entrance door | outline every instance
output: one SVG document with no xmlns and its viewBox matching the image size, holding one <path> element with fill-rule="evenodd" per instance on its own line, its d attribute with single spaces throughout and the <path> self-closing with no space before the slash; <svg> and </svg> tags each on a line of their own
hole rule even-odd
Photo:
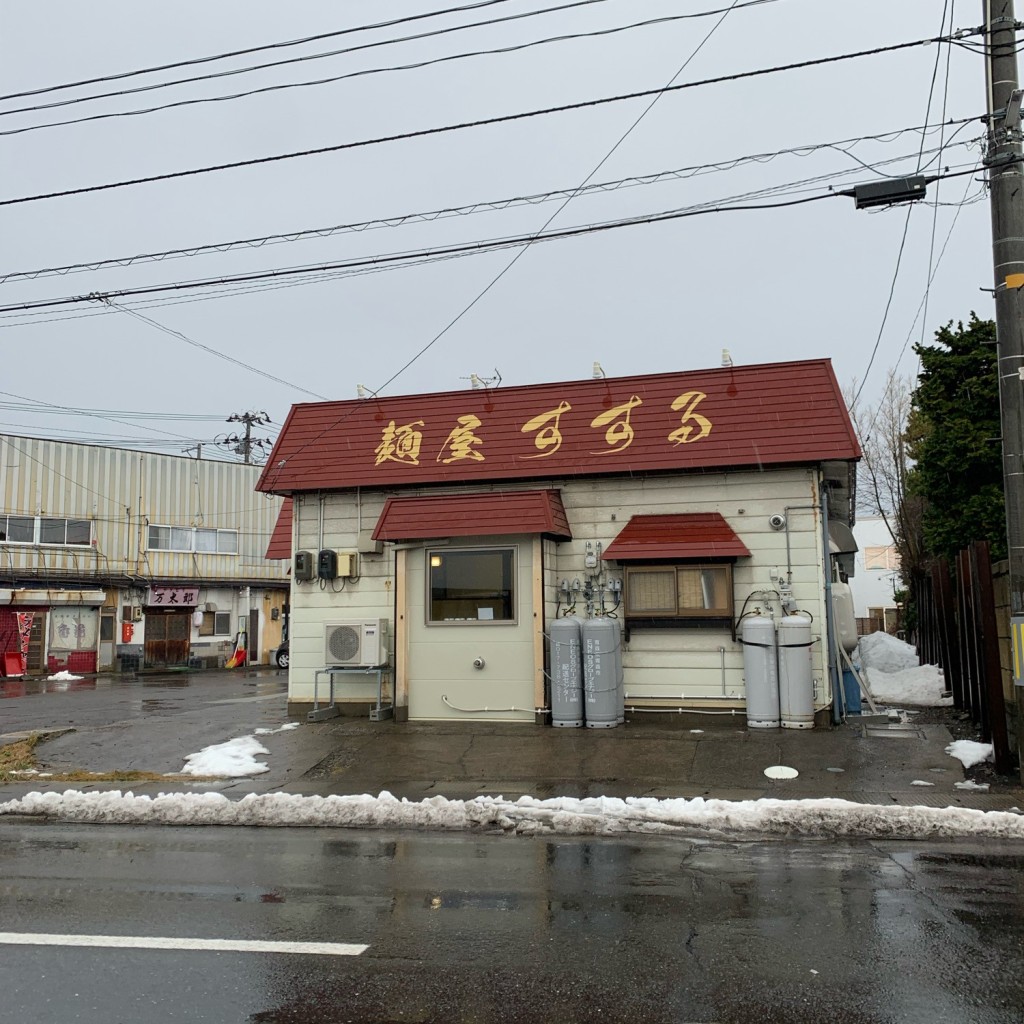
<svg viewBox="0 0 1024 1024">
<path fill-rule="evenodd" d="M 160 613 L 147 613 L 145 623 L 145 666 L 157 668 L 187 666 L 190 645 L 191 617 L 189 612 L 164 614 Z"/>
<path fill-rule="evenodd" d="M 409 717 L 413 719 L 510 720 L 534 721 L 534 647 L 532 537 L 466 539 L 457 544 L 408 551 L 406 558 Z"/>
<path fill-rule="evenodd" d="M 114 664 L 114 643 L 116 623 L 114 608 L 103 608 L 101 612 L 100 622 L 99 671 L 109 670 Z"/>
</svg>

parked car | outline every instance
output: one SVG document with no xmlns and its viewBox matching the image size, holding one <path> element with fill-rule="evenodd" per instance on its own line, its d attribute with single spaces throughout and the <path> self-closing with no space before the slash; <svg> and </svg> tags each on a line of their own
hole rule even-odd
<svg viewBox="0 0 1024 1024">
<path fill-rule="evenodd" d="M 275 664 L 280 668 L 287 669 L 289 665 L 289 648 L 286 642 L 276 649 L 273 656 Z"/>
</svg>

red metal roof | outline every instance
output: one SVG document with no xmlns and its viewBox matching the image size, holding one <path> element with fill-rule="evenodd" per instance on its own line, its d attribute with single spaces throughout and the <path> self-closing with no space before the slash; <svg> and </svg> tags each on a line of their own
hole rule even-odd
<svg viewBox="0 0 1024 1024">
<path fill-rule="evenodd" d="M 374 539 L 390 541 L 462 536 L 541 533 L 568 540 L 572 536 L 559 492 L 555 490 L 535 490 L 519 492 L 496 492 L 418 497 L 392 497 L 387 500 L 373 534 Z"/>
<path fill-rule="evenodd" d="M 603 558 L 621 561 L 672 558 L 703 558 L 740 557 L 749 556 L 750 552 L 720 513 L 691 513 L 687 514 L 665 514 L 633 516 L 616 538 L 603 552 Z"/>
<path fill-rule="evenodd" d="M 345 401 L 293 405 L 256 489 L 284 493 L 357 487 L 395 487 L 521 479 L 796 464 L 860 458 L 860 449 L 829 360 L 806 360 L 683 372 Z"/>
<path fill-rule="evenodd" d="M 289 497 L 283 501 L 265 556 L 266 559 L 290 559 L 292 554 L 292 537 L 293 499 Z"/>
</svg>

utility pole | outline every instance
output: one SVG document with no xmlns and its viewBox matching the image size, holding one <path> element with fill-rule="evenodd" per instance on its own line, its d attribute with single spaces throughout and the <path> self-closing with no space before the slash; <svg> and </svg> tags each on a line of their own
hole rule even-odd
<svg viewBox="0 0 1024 1024">
<path fill-rule="evenodd" d="M 244 424 L 244 438 L 232 434 L 225 439 L 225 444 L 234 444 L 236 453 L 242 454 L 245 464 L 251 464 L 253 447 L 263 448 L 268 439 L 260 438 L 252 439 L 252 427 L 270 423 L 270 418 L 265 411 L 248 411 L 240 414 L 233 414 L 227 418 L 226 422 L 239 422 Z"/>
<path fill-rule="evenodd" d="M 1024 753 L 1024 669 L 1019 668 L 1024 662 L 1024 327 L 1022 297 L 1024 286 L 1024 177 L 1016 44 L 1016 25 L 1013 0 L 982 0 L 985 34 L 988 131 L 985 155 L 991 206 L 999 390 L 1009 569 L 1009 592 L 1017 720 L 1018 754 Z"/>
</svg>

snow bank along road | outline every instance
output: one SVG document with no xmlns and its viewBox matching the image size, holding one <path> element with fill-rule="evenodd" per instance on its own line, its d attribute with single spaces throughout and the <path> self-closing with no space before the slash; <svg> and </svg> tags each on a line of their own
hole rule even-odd
<svg viewBox="0 0 1024 1024">
<path fill-rule="evenodd" d="M 1024 816 L 1010 812 L 987 812 L 963 808 L 861 804 L 837 799 L 728 801 L 711 799 L 599 798 L 584 799 L 523 797 L 511 802 L 495 796 L 456 801 L 439 796 L 417 802 L 399 799 L 384 791 L 378 796 L 303 796 L 279 793 L 246 796 L 235 801 L 214 793 L 165 794 L 152 797 L 118 792 L 35 792 L 0 805 L 0 816 L 41 816 L 72 823 L 253 826 L 320 826 L 359 829 L 427 829 L 461 831 L 498 831 L 517 834 L 609 835 L 631 833 L 694 835 L 700 833 L 909 838 L 985 837 L 1003 839 L 1024 839 Z"/>
</svg>

